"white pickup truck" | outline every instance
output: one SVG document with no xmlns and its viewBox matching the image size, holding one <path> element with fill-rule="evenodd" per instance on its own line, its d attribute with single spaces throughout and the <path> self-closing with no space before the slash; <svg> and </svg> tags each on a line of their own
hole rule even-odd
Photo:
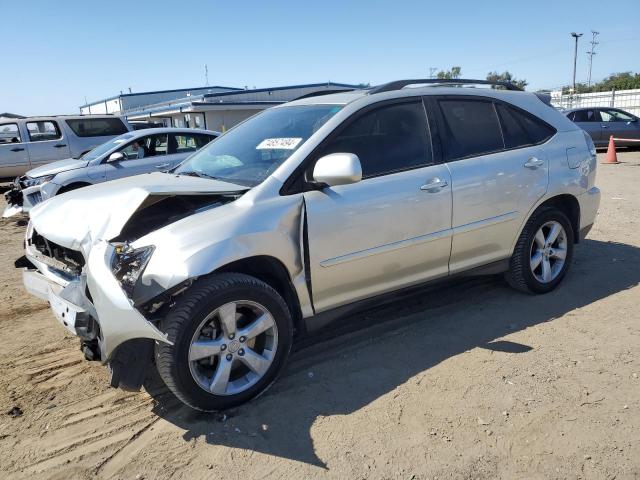
<svg viewBox="0 0 640 480">
<path fill-rule="evenodd" d="M 76 158 L 97 146 L 117 136 L 133 129 L 123 117 L 109 115 L 78 115 L 67 116 L 29 117 L 21 119 L 8 119 L 0 121 L 0 178 L 14 178 L 23 174 L 27 171 L 53 161 L 69 158 Z"/>
</svg>

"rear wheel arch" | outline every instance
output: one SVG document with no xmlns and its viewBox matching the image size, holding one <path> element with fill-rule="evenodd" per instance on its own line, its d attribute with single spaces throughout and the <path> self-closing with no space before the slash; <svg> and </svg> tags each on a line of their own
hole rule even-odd
<svg viewBox="0 0 640 480">
<path fill-rule="evenodd" d="M 534 213 L 544 208 L 556 208 L 566 215 L 570 221 L 573 231 L 574 243 L 579 243 L 580 221 L 580 206 L 576 197 L 570 194 L 562 194 L 550 198 L 546 200 L 536 208 Z"/>
<path fill-rule="evenodd" d="M 512 251 L 515 249 L 516 243 L 530 219 L 532 218 L 542 210 L 552 208 L 559 210 L 569 219 L 573 231 L 574 243 L 579 243 L 580 221 L 580 206 L 576 197 L 570 194 L 561 194 L 548 198 L 532 209 L 520 228 L 517 236 L 514 240 Z"/>
</svg>

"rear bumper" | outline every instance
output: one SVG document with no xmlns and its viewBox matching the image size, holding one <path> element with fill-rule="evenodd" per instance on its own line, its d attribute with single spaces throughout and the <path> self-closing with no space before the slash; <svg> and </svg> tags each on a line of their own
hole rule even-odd
<svg viewBox="0 0 640 480">
<path fill-rule="evenodd" d="M 580 206 L 580 240 L 584 239 L 590 230 L 595 221 L 601 198 L 601 192 L 597 187 L 593 187 L 578 197 L 578 201 Z"/>
</svg>

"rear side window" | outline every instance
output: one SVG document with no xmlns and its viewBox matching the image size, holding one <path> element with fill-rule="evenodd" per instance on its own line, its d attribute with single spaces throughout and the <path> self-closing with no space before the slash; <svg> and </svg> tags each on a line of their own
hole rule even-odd
<svg viewBox="0 0 640 480">
<path fill-rule="evenodd" d="M 323 149 L 322 156 L 334 153 L 352 153 L 357 155 L 361 163 L 364 177 L 371 177 L 428 165 L 433 162 L 429 129 L 422 101 L 395 104 L 382 107 L 361 116 L 348 125 Z"/>
<path fill-rule="evenodd" d="M 50 121 L 36 121 L 32 122 L 27 122 L 26 124 L 29 136 L 30 142 L 48 141 L 60 139 L 62 136 L 56 122 Z"/>
<path fill-rule="evenodd" d="M 571 112 L 568 116 L 569 119 L 574 122 L 595 122 L 600 121 L 596 114 L 596 111 L 591 109 L 584 110 L 580 110 L 573 112 Z"/>
<path fill-rule="evenodd" d="M 209 142 L 213 138 L 205 135 L 187 134 L 170 134 L 169 147 L 169 153 L 186 153 L 195 151 L 201 148 Z"/>
<path fill-rule="evenodd" d="M 79 137 L 115 136 L 120 135 L 128 131 L 123 122 L 117 118 L 102 118 L 98 119 L 92 118 L 88 119 L 72 119 L 66 120 L 67 124 L 75 134 Z"/>
<path fill-rule="evenodd" d="M 444 131 L 443 139 L 449 161 L 494 152 L 504 149 L 503 140 L 499 122 L 492 102 L 479 100 L 450 100 L 446 99 L 438 101 L 444 120 Z"/>
<path fill-rule="evenodd" d="M 14 123 L 0 125 L 0 144 L 11 143 L 20 143 L 21 141 L 19 132 L 18 125 Z"/>
<path fill-rule="evenodd" d="M 555 130 L 543 122 L 533 117 L 518 110 L 502 104 L 497 104 L 496 107 L 499 116 L 504 138 L 505 146 L 506 149 L 523 147 L 544 142 L 554 134 Z"/>
</svg>

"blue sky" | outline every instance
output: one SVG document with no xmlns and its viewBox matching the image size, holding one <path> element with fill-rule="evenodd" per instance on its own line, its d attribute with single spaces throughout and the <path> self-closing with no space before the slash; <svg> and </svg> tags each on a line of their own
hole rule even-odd
<svg viewBox="0 0 640 480">
<path fill-rule="evenodd" d="M 583 32 L 578 52 L 578 81 L 586 81 L 588 44 L 591 29 L 601 31 L 593 68 L 593 78 L 600 79 L 614 71 L 640 71 L 640 0 L 621 0 L 608 4 L 600 0 L 515 2 L 511 1 L 338 1 L 243 1 L 183 0 L 179 2 L 130 0 L 90 1 L 0 0 L 0 40 L 3 44 L 0 66 L 0 110 L 29 115 L 75 113 L 86 98 L 90 101 L 118 94 L 120 90 L 140 91 L 204 86 L 204 63 L 208 65 L 211 85 L 262 87 L 328 81 L 375 84 L 399 78 L 428 77 L 430 67 L 446 68 L 460 64 L 464 77 L 483 78 L 489 70 L 509 70 L 518 77 L 528 79 L 531 89 L 557 87 L 571 82 L 573 50 L 571 31 Z"/>
</svg>

